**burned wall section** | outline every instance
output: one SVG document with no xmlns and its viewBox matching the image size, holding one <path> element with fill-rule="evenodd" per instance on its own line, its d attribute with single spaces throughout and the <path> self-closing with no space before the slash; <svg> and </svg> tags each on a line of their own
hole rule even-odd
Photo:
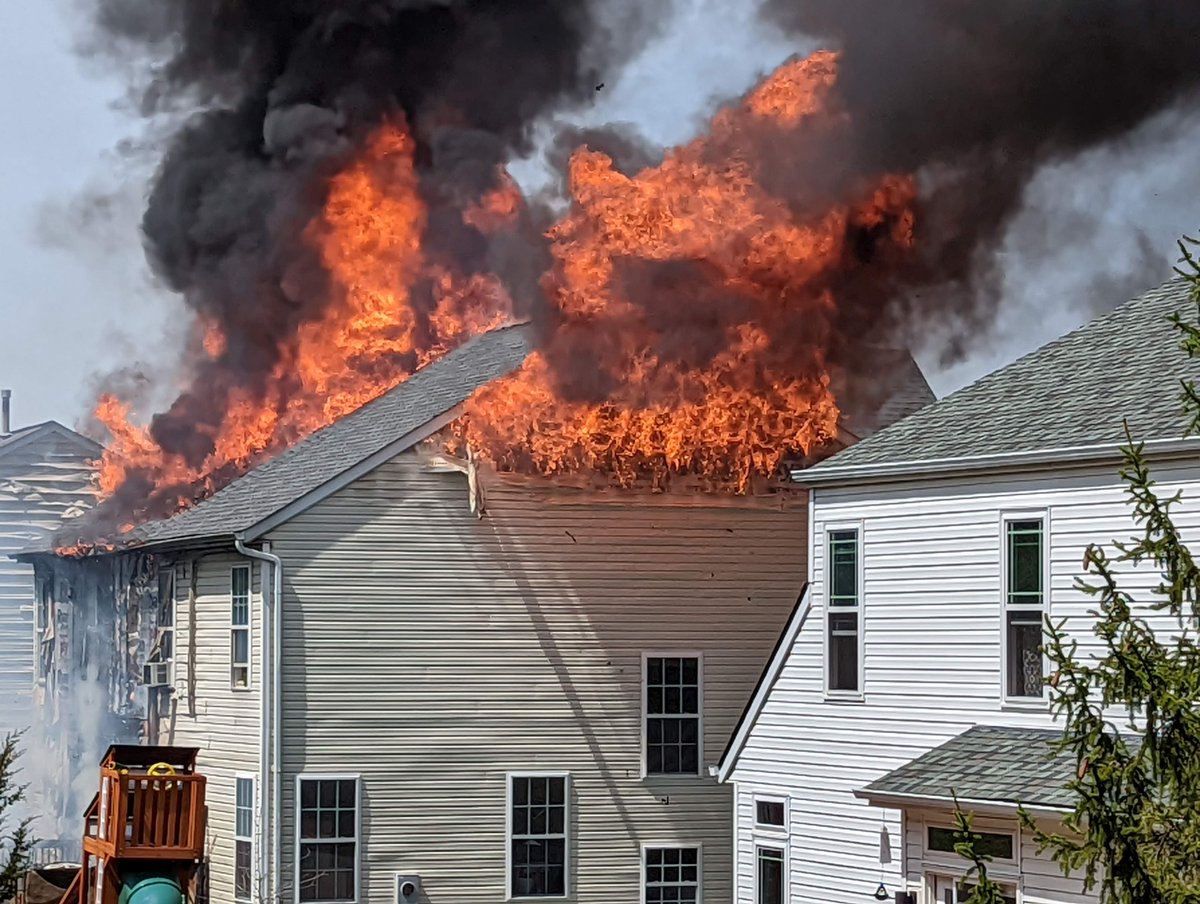
<svg viewBox="0 0 1200 904">
<path fill-rule="evenodd" d="M 38 804 L 36 834 L 68 857 L 81 840 L 82 814 L 95 792 L 95 768 L 109 743 L 153 743 L 158 737 L 159 697 L 170 692 L 169 687 L 146 686 L 146 664 L 157 659 L 168 662 L 173 652 L 174 568 L 153 553 L 131 552 L 79 558 L 44 555 L 34 559 L 38 613 L 37 660 L 35 667 L 35 720 L 28 742 L 31 791 Z"/>
</svg>

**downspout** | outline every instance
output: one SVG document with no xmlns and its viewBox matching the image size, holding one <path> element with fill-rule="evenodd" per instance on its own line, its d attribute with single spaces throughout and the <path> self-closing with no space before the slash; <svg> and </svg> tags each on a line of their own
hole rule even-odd
<svg viewBox="0 0 1200 904">
<path fill-rule="evenodd" d="M 279 732 L 279 651 L 280 601 L 282 597 L 282 560 L 269 551 L 269 543 L 261 550 L 247 547 L 241 537 L 235 536 L 235 547 L 241 555 L 267 563 L 271 566 L 272 580 L 270 593 L 263 593 L 264 607 L 262 627 L 260 694 L 260 774 L 259 802 L 261 837 L 259 860 L 260 875 L 264 878 L 263 902 L 273 902 L 278 882 L 279 849 L 277 844 L 280 800 L 279 765 L 280 755 Z M 268 787 L 270 791 L 270 802 L 268 806 Z"/>
</svg>

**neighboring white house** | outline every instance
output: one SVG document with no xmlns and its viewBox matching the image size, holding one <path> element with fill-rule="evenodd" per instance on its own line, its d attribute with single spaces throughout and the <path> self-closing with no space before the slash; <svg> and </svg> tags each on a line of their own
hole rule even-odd
<svg viewBox="0 0 1200 904">
<path fill-rule="evenodd" d="M 1073 801 L 1063 790 L 1075 764 L 1047 758 L 1055 733 L 1042 684 L 1044 664 L 1037 648 L 1043 615 L 1068 619 L 1069 630 L 1084 643 L 1090 638 L 1089 598 L 1075 588 L 1087 544 L 1132 536 L 1135 530 L 1117 467 L 1126 418 L 1134 438 L 1145 441 L 1164 493 L 1183 491 L 1177 523 L 1200 536 L 1200 440 L 1183 438 L 1179 378 L 1200 376 L 1200 367 L 1183 356 L 1169 313 L 1195 314 L 1185 282 L 1173 280 L 796 476 L 812 488 L 808 590 L 791 619 L 718 768 L 719 779 L 735 785 L 737 900 L 740 904 L 850 904 L 880 893 L 896 901 L 949 903 L 966 864 L 951 852 L 951 790 L 974 812 L 995 858 L 992 874 L 1004 880 L 1017 904 L 1076 904 L 1090 900 L 1077 877 L 1067 878 L 1019 829 L 1014 810 L 1020 801 L 1053 826 Z M 1146 599 L 1159 576 L 1144 569 L 1125 578 L 1124 588 Z"/>
<path fill-rule="evenodd" d="M 0 735 L 29 728 L 34 714 L 36 635 L 46 619 L 36 600 L 33 568 L 9 559 L 7 554 L 21 550 L 54 533 L 65 521 L 81 514 L 95 505 L 94 470 L 91 463 L 102 451 L 97 443 L 53 421 L 12 429 L 9 420 L 9 397 L 6 389 L 0 412 Z"/>
<path fill-rule="evenodd" d="M 445 457 L 425 441 L 450 424 L 475 389 L 519 366 L 529 351 L 528 329 L 515 327 L 488 334 L 428 365 L 396 388 L 170 520 L 143 525 L 129 537 L 133 550 L 74 562 L 34 555 L 49 586 L 72 588 L 86 575 L 94 587 L 108 559 L 123 623 L 156 615 L 147 710 L 159 716 L 146 732 L 159 743 L 198 747 L 209 793 L 208 893 L 212 902 L 431 902 L 435 904 L 492 904 L 513 899 L 557 899 L 590 904 L 730 904 L 732 884 L 732 793 L 709 775 L 805 582 L 807 491 L 786 488 L 762 497 L 579 490 L 546 480 L 510 478 Z M 928 386 L 905 355 L 900 392 L 883 394 L 892 418 L 929 399 Z M 402 895 L 406 877 L 422 890 Z"/>
</svg>

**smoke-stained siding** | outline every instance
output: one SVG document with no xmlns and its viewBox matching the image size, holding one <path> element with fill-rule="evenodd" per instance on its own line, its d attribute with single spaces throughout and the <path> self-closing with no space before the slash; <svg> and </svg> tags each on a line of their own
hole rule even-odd
<svg viewBox="0 0 1200 904">
<path fill-rule="evenodd" d="M 874 892 L 882 874 L 890 890 L 919 888 L 924 876 L 919 850 L 901 858 L 901 814 L 855 798 L 854 791 L 977 724 L 1050 728 L 1054 724 L 1045 708 L 1019 708 L 1001 703 L 1001 514 L 1045 511 L 1049 560 L 1049 601 L 1052 618 L 1065 617 L 1080 640 L 1090 639 L 1089 599 L 1074 588 L 1087 544 L 1129 536 L 1134 530 L 1123 486 L 1112 469 L 1098 469 L 934 480 L 903 485 L 816 489 L 813 497 L 814 531 L 811 552 L 813 607 L 731 773 L 738 790 L 738 903 L 754 904 L 754 827 L 754 793 L 790 794 L 790 904 L 851 904 Z M 824 537 L 827 526 L 861 521 L 863 535 L 865 694 L 862 703 L 823 699 L 825 562 Z M 1090 900 L 1026 839 L 1022 842 L 1023 901 L 1041 904 L 1076 904 Z M 1186 536 L 1200 537 L 1200 467 L 1164 464 L 1154 469 L 1164 497 L 1181 488 L 1185 498 L 1175 515 Z M 1123 577 L 1123 588 L 1144 602 L 1158 578 L 1151 568 Z M 880 827 L 887 829 L 894 860 L 880 867 Z"/>
<path fill-rule="evenodd" d="M 233 553 L 207 555 L 196 560 L 183 559 L 176 572 L 176 626 L 174 674 L 173 744 L 199 747 L 197 769 L 206 776 L 208 812 L 207 845 L 210 899 L 213 903 L 234 901 L 234 831 L 235 777 L 240 774 L 257 775 L 259 768 L 262 602 L 262 565 Z M 231 569 L 243 565 L 251 565 L 251 676 L 249 689 L 231 688 Z M 195 571 L 195 619 L 190 614 L 189 592 L 193 585 L 193 567 Z M 194 670 L 189 669 L 188 655 L 194 641 Z M 188 672 L 195 671 L 194 687 L 189 686 Z M 194 711 L 189 710 L 189 698 L 194 696 Z"/>
<path fill-rule="evenodd" d="M 91 507 L 95 498 L 91 482 L 94 473 L 88 462 L 96 456 L 95 445 L 59 426 L 52 424 L 30 429 L 30 436 L 19 435 L 0 447 L 0 734 L 30 726 L 33 720 L 35 633 L 35 593 L 33 568 L 8 557 L 53 532 L 66 518 L 74 517 Z"/>
<path fill-rule="evenodd" d="M 470 513 L 464 476 L 424 472 L 413 456 L 400 456 L 278 529 L 270 540 L 285 561 L 284 672 L 284 880 L 292 887 L 294 777 L 304 771 L 363 775 L 363 901 L 391 901 L 393 872 L 420 873 L 431 901 L 502 902 L 505 888 L 505 772 L 525 770 L 569 771 L 572 775 L 571 900 L 601 904 L 639 900 L 641 844 L 703 845 L 705 904 L 730 901 L 731 792 L 707 776 L 641 779 L 641 675 L 643 651 L 694 651 L 704 654 L 704 766 L 716 762 L 804 581 L 806 513 L 642 505 L 547 506 L 525 491 L 492 489 L 482 521 Z"/>
</svg>

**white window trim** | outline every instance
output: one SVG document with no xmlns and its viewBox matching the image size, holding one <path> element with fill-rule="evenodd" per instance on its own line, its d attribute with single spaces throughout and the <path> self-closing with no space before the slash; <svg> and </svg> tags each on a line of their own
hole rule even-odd
<svg viewBox="0 0 1200 904">
<path fill-rule="evenodd" d="M 300 854 L 301 840 L 301 786 L 304 781 L 355 781 L 355 868 L 354 872 L 355 886 L 354 898 L 349 902 L 305 902 L 305 904 L 357 904 L 362 898 L 362 864 L 363 860 L 362 841 L 362 776 L 357 773 L 300 773 L 295 778 L 293 803 L 294 829 L 293 865 L 294 904 L 300 904 L 301 872 Z"/>
<path fill-rule="evenodd" d="M 258 888 L 263 878 L 259 874 L 257 834 L 259 830 L 258 781 L 257 775 L 253 773 L 236 772 L 234 778 L 234 830 L 233 835 L 234 845 L 234 893 L 233 900 L 238 904 L 248 904 L 259 899 L 261 894 Z M 238 898 L 236 892 L 236 843 L 240 841 L 249 841 L 251 846 L 251 898 Z M 237 785 L 239 780 L 247 780 L 251 782 L 251 813 L 252 823 L 250 836 L 245 836 L 237 834 Z"/>
<path fill-rule="evenodd" d="M 647 876 L 646 855 L 648 849 L 693 849 L 697 851 L 697 895 L 696 904 L 703 904 L 704 870 L 704 853 L 702 843 L 696 842 L 663 841 L 654 843 L 648 842 L 641 844 L 641 857 L 640 904 L 646 904 L 646 894 Z"/>
<path fill-rule="evenodd" d="M 826 701 L 863 702 L 865 698 L 865 611 L 864 522 L 859 521 L 830 522 L 823 525 L 821 533 L 822 551 L 822 579 L 821 586 L 823 663 L 822 685 Z M 856 608 L 858 631 L 858 665 L 857 690 L 835 690 L 830 687 L 831 660 L 829 622 L 834 608 L 830 604 L 830 588 L 832 571 L 830 552 L 830 533 L 850 530 L 857 531 L 857 577 L 858 603 Z M 846 607 L 836 607 L 841 611 L 851 611 Z"/>
<path fill-rule="evenodd" d="M 649 717 L 647 710 L 648 661 L 651 658 L 693 658 L 697 660 L 697 741 L 698 747 L 696 776 L 705 776 L 704 751 L 704 706 L 705 702 L 704 687 L 705 680 L 704 657 L 703 652 L 692 650 L 683 651 L 673 650 L 648 650 L 642 652 L 641 660 L 640 725 L 640 760 L 641 778 L 653 780 L 659 779 L 690 778 L 694 773 L 661 773 L 649 774 L 647 767 L 647 721 Z"/>
<path fill-rule="evenodd" d="M 761 850 L 768 849 L 781 851 L 783 856 L 782 904 L 787 904 L 790 899 L 790 846 L 785 839 L 778 840 L 772 839 L 755 840 L 753 848 L 753 859 L 752 863 L 753 875 L 753 903 L 757 904 L 761 900 L 759 880 L 759 854 Z"/>
<path fill-rule="evenodd" d="M 1002 709 L 1043 711 L 1049 709 L 1049 696 L 1044 686 L 1042 696 L 1037 698 L 1008 695 L 1008 633 L 1007 629 L 1009 578 L 1009 563 L 1007 537 L 1008 524 L 1013 521 L 1040 520 L 1042 524 L 1042 559 L 1043 577 L 1042 608 L 1043 620 L 1051 612 L 1051 596 L 1050 513 L 1048 509 L 1008 510 L 1001 512 L 999 523 L 1000 585 L 999 609 L 1000 613 L 1000 679 L 999 683 L 1000 703 Z M 1047 677 L 1049 660 L 1043 653 L 1043 677 Z M 1031 611 L 1026 607 L 1017 607 L 1016 611 Z"/>
<path fill-rule="evenodd" d="M 549 770 L 506 771 L 505 778 L 505 901 L 551 901 L 566 900 L 572 896 L 572 873 L 571 869 L 572 849 L 572 777 L 570 772 Z M 564 778 L 564 894 L 552 896 L 515 896 L 512 887 L 512 813 L 513 799 L 512 794 L 513 780 L 519 778 Z"/>
<path fill-rule="evenodd" d="M 790 834 L 790 796 L 776 793 L 761 793 L 755 792 L 752 796 L 752 821 L 754 833 L 765 838 L 776 838 L 786 840 Z M 760 802 L 779 803 L 783 804 L 784 823 L 781 827 L 758 822 L 758 804 Z"/>
<path fill-rule="evenodd" d="M 254 609 L 253 570 L 250 565 L 233 565 L 230 571 L 230 588 L 228 614 L 229 628 L 229 670 L 230 686 L 232 690 L 242 692 L 250 691 L 253 686 L 253 631 Z M 238 571 L 248 572 L 247 583 L 247 623 L 239 626 L 233 622 L 233 574 Z M 247 638 L 247 658 L 245 662 L 247 676 L 246 685 L 238 685 L 234 679 L 234 669 L 242 665 L 234 660 L 235 646 L 233 640 L 233 631 L 245 631 Z"/>
</svg>

